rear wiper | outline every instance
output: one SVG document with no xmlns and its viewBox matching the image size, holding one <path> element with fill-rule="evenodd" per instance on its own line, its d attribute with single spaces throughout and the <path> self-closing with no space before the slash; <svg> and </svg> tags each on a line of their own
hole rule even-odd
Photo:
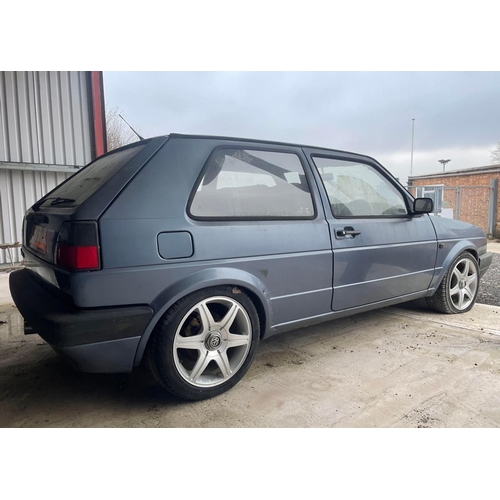
<svg viewBox="0 0 500 500">
<path fill-rule="evenodd" d="M 44 198 L 35 203 L 32 207 L 33 210 L 36 211 L 40 208 L 40 206 L 48 200 L 53 200 L 50 204 L 51 206 L 54 205 L 71 202 L 74 202 L 75 200 L 70 198 L 56 197 L 47 197 L 49 198 Z"/>
<path fill-rule="evenodd" d="M 50 204 L 51 206 L 54 205 L 64 203 L 73 202 L 76 200 L 69 198 L 56 197 Z M 50 199 L 49 197 L 48 199 Z"/>
</svg>

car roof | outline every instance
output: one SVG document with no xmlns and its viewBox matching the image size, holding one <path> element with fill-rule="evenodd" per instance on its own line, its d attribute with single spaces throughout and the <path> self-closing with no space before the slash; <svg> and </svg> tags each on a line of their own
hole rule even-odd
<svg viewBox="0 0 500 500">
<path fill-rule="evenodd" d="M 246 138 L 233 137 L 192 134 L 171 133 L 160 137 L 165 138 L 169 137 L 174 138 L 206 139 L 213 140 L 247 142 L 252 142 L 261 144 L 265 144 L 313 149 L 331 154 L 337 154 L 350 155 L 353 157 L 369 160 L 375 163 L 384 170 L 387 174 L 398 182 L 405 190 L 408 195 L 413 198 L 411 194 L 392 173 L 377 160 L 371 156 L 360 153 L 349 151 L 328 148 L 320 146 L 314 146 L 297 143 L 290 143 L 278 141 L 263 140 Z"/>
<path fill-rule="evenodd" d="M 385 168 L 374 158 L 365 154 L 342 150 L 329 148 L 322 146 L 314 146 L 297 143 L 291 143 L 258 139 L 224 136 L 219 136 L 195 134 L 170 133 L 168 134 L 146 138 L 142 140 L 131 143 L 106 153 L 109 154 L 132 146 L 146 143 L 150 141 L 160 139 L 165 140 L 171 138 L 201 139 L 226 141 L 245 142 L 283 146 L 313 149 L 323 151 L 327 153 L 352 155 L 353 157 L 364 158 L 372 161 Z"/>
<path fill-rule="evenodd" d="M 298 143 L 292 143 L 259 139 L 244 138 L 240 137 L 218 136 L 196 134 L 192 134 L 170 133 L 169 135 L 161 137 L 182 138 L 205 139 L 230 141 L 247 142 L 252 142 L 262 144 L 267 144 L 283 146 L 287 146 L 323 150 L 326 152 L 348 154 L 358 156 L 360 156 L 374 160 L 375 159 L 370 156 L 354 152 L 329 148 L 322 146 L 315 146 Z"/>
<path fill-rule="evenodd" d="M 390 171 L 374 158 L 365 154 L 342 150 L 327 148 L 323 146 L 314 146 L 297 143 L 289 143 L 285 142 L 255 139 L 235 137 L 192 134 L 171 133 L 169 134 L 161 135 L 148 138 L 121 147 L 106 154 L 112 153 L 125 148 L 155 140 L 161 140 L 165 141 L 171 138 L 201 139 L 226 141 L 245 142 L 260 144 L 268 144 L 273 145 L 313 149 L 319 151 L 323 151 L 327 154 L 336 154 L 349 155 L 355 158 L 365 159 L 375 163 L 387 173 L 391 177 L 401 184 Z M 413 197 L 405 187 L 407 194 Z"/>
</svg>

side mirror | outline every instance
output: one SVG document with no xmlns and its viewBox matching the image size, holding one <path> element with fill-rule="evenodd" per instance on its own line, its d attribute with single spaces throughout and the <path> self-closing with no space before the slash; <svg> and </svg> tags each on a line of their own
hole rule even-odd
<svg viewBox="0 0 500 500">
<path fill-rule="evenodd" d="M 430 198 L 417 198 L 414 200 L 413 209 L 413 214 L 432 213 L 434 210 L 434 203 L 432 199 Z"/>
</svg>

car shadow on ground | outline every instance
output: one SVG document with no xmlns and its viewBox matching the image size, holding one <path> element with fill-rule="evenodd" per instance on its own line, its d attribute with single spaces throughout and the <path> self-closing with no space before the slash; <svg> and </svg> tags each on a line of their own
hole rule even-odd
<svg viewBox="0 0 500 500">
<path fill-rule="evenodd" d="M 89 374 L 76 371 L 61 358 L 47 345 L 40 341 L 36 343 L 19 341 L 12 348 L 17 354 L 8 364 L 2 362 L 0 366 L 0 426 L 6 427 L 23 425 L 36 426 L 43 426 L 65 422 L 67 426 L 71 421 L 71 416 L 103 408 L 110 409 L 127 407 L 142 408 L 146 411 L 153 405 L 160 404 L 165 407 L 174 407 L 184 403 L 172 396 L 155 382 L 151 374 L 142 366 L 128 374 Z M 28 416 L 28 421 L 24 422 L 23 413 Z"/>
<path fill-rule="evenodd" d="M 107 417 L 112 426 L 128 426 L 127 417 L 132 415 L 135 422 L 142 412 L 147 417 L 149 413 L 161 410 L 163 414 L 188 404 L 195 405 L 204 403 L 189 403 L 172 395 L 157 383 L 144 364 L 127 374 L 92 374 L 78 372 L 58 355 L 36 335 L 26 337 L 18 335 L 9 339 L 0 349 L 0 426 L 5 427 L 27 426 L 32 427 L 59 426 L 105 426 Z M 250 372 L 259 377 L 260 370 L 279 370 L 291 365 L 302 365 L 301 345 L 324 338 L 334 343 L 338 335 L 345 332 L 346 327 L 355 327 L 356 322 L 351 317 L 326 323 L 329 333 L 318 331 L 318 326 L 293 331 L 294 345 L 288 345 L 290 332 L 277 335 L 261 343 Z M 87 420 L 81 416 L 86 413 L 96 415 L 95 419 Z M 104 416 L 100 421 L 97 415 Z"/>
<path fill-rule="evenodd" d="M 76 371 L 61 358 L 39 337 L 17 335 L 9 338 L 0 348 L 0 427 L 45 427 L 49 426 L 76 427 L 117 427 L 167 425 L 171 415 L 173 424 L 179 422 L 179 414 L 190 405 L 195 412 L 204 411 L 211 402 L 188 403 L 175 397 L 158 384 L 143 364 L 129 374 L 89 374 Z M 250 379 L 261 385 L 270 373 L 279 373 L 288 369 L 301 370 L 300 365 L 315 364 L 314 354 L 308 354 L 308 345 L 319 345 L 328 352 L 340 352 L 345 349 L 355 349 L 359 342 L 370 342 L 369 325 L 388 321 L 380 312 L 375 311 L 277 335 L 261 343 L 255 360 L 244 380 Z M 422 302 L 401 304 L 400 309 L 421 314 L 432 313 Z M 225 395 L 217 397 L 215 404 L 224 403 Z M 190 424 L 195 425 L 197 421 L 194 416 Z"/>
</svg>

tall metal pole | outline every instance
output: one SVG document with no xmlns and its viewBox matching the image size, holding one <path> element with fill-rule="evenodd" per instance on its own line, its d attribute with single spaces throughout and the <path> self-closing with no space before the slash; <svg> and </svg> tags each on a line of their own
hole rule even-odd
<svg viewBox="0 0 500 500">
<path fill-rule="evenodd" d="M 445 172 L 445 165 L 450 161 L 452 160 L 448 159 L 445 159 L 447 160 L 442 159 L 437 161 L 442 164 L 443 168 L 443 172 Z"/>
<path fill-rule="evenodd" d="M 414 125 L 415 119 L 412 119 L 412 137 L 411 156 L 411 160 L 410 173 L 410 177 L 412 176 L 413 168 L 413 158 L 414 140 Z"/>
</svg>

